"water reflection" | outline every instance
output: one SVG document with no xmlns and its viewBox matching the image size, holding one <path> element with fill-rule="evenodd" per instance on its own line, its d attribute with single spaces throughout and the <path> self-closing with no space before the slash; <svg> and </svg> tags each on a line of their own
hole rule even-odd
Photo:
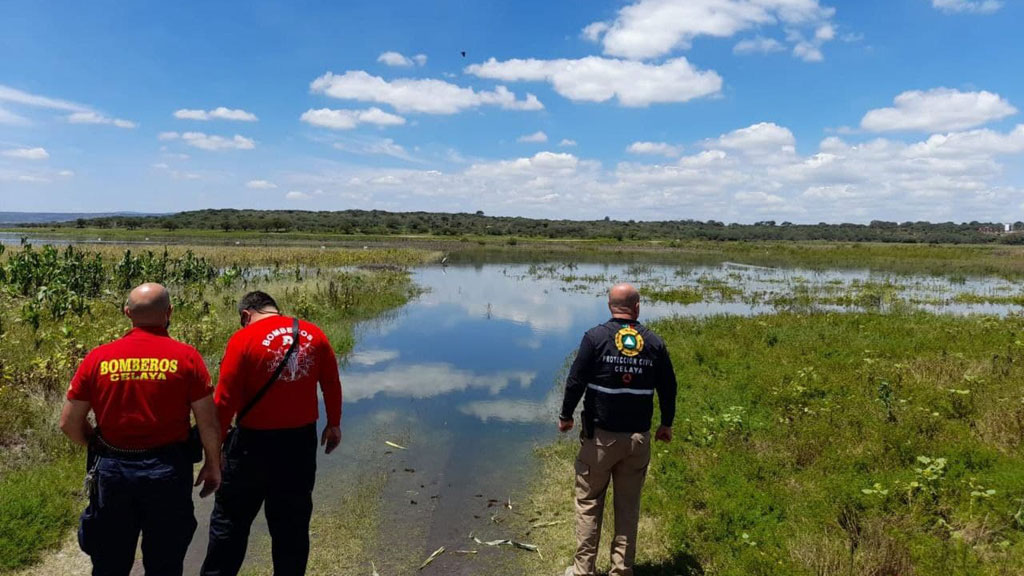
<svg viewBox="0 0 1024 576">
<path fill-rule="evenodd" d="M 909 276 L 863 270 L 819 271 L 760 267 L 728 263 L 712 266 L 577 264 L 495 264 L 423 268 L 415 271 L 415 281 L 427 291 L 387 321 L 361 327 L 356 351 L 348 357 L 344 373 L 346 403 L 357 413 L 371 413 L 377 410 L 412 410 L 428 423 L 440 424 L 457 434 L 480 434 L 480 424 L 518 424 L 511 441 L 528 442 L 549 425 L 557 409 L 558 376 L 585 330 L 609 316 L 605 302 L 606 289 L 616 281 L 632 281 L 645 290 L 685 287 L 703 291 L 706 301 L 690 304 L 643 301 L 642 321 L 675 315 L 692 316 L 771 313 L 784 308 L 794 294 L 806 294 L 820 309 L 840 311 L 859 308 L 862 294 L 872 290 L 885 292 L 887 306 L 897 301 L 935 312 L 1007 314 L 1021 310 L 1020 305 L 971 302 L 964 295 L 1007 295 L 1019 292 L 1014 283 L 1000 278 Z"/>
<path fill-rule="evenodd" d="M 459 369 L 450 364 L 438 363 L 432 364 L 418 364 L 396 365 L 370 371 L 353 370 L 348 373 L 345 383 L 345 399 L 349 404 L 372 398 L 379 394 L 396 398 L 406 398 L 421 399 L 441 395 L 466 392 L 476 389 L 486 391 L 492 395 L 496 395 L 516 383 L 522 388 L 529 388 L 537 374 L 530 371 L 501 371 L 478 374 L 471 371 Z"/>
</svg>

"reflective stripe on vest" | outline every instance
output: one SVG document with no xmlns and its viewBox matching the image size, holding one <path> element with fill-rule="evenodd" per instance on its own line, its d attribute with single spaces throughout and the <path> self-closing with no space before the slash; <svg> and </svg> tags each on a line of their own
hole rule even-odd
<svg viewBox="0 0 1024 576">
<path fill-rule="evenodd" d="M 609 388 L 590 383 L 592 384 L 588 384 L 588 388 L 600 392 L 611 394 L 623 394 L 646 395 L 653 395 L 656 391 L 653 389 L 643 389 L 621 388 Z"/>
</svg>

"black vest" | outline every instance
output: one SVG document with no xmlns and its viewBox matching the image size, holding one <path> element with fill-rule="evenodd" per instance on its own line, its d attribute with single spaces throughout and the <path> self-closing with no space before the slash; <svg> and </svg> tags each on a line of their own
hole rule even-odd
<svg viewBox="0 0 1024 576">
<path fill-rule="evenodd" d="M 590 364 L 586 369 L 586 390 L 584 398 L 584 415 L 585 425 L 592 423 L 599 428 L 615 432 L 645 432 L 650 429 L 653 412 L 653 400 L 659 378 L 664 378 L 668 360 L 663 341 L 639 322 L 616 319 L 595 327 L 587 332 L 587 337 L 594 346 L 594 354 Z"/>
</svg>

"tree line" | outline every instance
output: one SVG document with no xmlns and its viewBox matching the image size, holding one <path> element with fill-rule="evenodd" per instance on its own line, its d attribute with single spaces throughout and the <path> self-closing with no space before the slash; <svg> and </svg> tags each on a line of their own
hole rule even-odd
<svg viewBox="0 0 1024 576">
<path fill-rule="evenodd" d="M 751 224 L 726 223 L 713 220 L 622 221 L 610 219 L 579 221 L 487 216 L 481 210 L 474 213 L 390 212 L 373 210 L 321 211 L 209 209 L 156 216 L 108 216 L 93 218 L 80 218 L 72 222 L 46 225 L 67 227 L 120 229 L 253 231 L 268 233 L 300 232 L 334 234 L 465 236 L 502 236 L 557 239 L 672 240 L 698 239 L 728 241 L 787 240 L 867 241 L 906 243 L 1024 243 L 1024 222 L 1014 222 L 1009 233 L 1002 223 L 976 221 L 955 223 L 873 221 L 867 224 L 849 223 L 794 224 L 790 222 L 762 221 Z"/>
</svg>

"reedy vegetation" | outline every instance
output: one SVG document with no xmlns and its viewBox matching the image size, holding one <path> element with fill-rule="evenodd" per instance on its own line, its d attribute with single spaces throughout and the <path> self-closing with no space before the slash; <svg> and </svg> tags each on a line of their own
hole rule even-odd
<svg viewBox="0 0 1024 576">
<path fill-rule="evenodd" d="M 144 281 L 162 282 L 171 290 L 173 310 L 171 335 L 200 349 L 216 378 L 217 361 L 229 336 L 237 329 L 236 301 L 246 291 L 259 288 L 274 294 L 285 311 L 321 324 L 340 354 L 351 350 L 353 324 L 404 304 L 416 291 L 403 267 L 436 257 L 431 253 L 408 250 L 330 250 L 287 248 L 195 248 L 171 247 L 157 251 L 128 249 L 123 247 L 81 248 L 25 245 L 5 252 L 0 244 L 0 540 L 0 573 L 36 560 L 41 550 L 58 544 L 73 523 L 79 504 L 82 454 L 57 432 L 56 416 L 74 369 L 90 348 L 121 336 L 130 325 L 120 312 L 128 289 Z M 373 264 L 375 269 L 355 268 Z"/>
</svg>

